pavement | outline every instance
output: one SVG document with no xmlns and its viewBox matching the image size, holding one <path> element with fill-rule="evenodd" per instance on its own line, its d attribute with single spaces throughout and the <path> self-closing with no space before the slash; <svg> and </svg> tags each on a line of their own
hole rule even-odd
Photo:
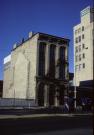
<svg viewBox="0 0 94 135">
<path fill-rule="evenodd" d="M 19 119 L 28 118 L 32 118 L 45 117 L 50 117 L 48 116 L 52 117 L 59 116 L 66 117 L 70 117 L 83 116 L 93 116 L 93 114 L 91 113 L 77 113 L 79 114 L 73 113 L 68 114 L 70 113 L 65 114 L 67 113 L 63 114 L 57 114 L 59 113 L 55 114 L 28 114 L 22 115 L 24 114 L 12 115 L 0 115 L 0 119 Z"/>
</svg>

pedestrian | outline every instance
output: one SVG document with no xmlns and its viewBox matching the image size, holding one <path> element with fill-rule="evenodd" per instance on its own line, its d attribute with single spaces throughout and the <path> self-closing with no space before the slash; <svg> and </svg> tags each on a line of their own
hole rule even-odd
<svg viewBox="0 0 94 135">
<path fill-rule="evenodd" d="M 66 103 L 65 102 L 64 108 L 64 112 L 69 112 L 69 105 Z"/>
<path fill-rule="evenodd" d="M 82 111 L 85 111 L 85 104 L 86 103 L 82 102 Z"/>
</svg>

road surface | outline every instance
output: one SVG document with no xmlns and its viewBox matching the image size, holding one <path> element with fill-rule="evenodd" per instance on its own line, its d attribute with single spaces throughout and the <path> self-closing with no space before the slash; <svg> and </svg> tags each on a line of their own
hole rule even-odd
<svg viewBox="0 0 94 135">
<path fill-rule="evenodd" d="M 26 117 L 16 118 L 18 117 L 5 119 L 0 119 L 0 135 L 49 135 L 47 134 L 52 135 L 93 135 L 92 124 L 92 116 L 90 115 L 81 115 L 75 116 L 69 115 L 65 116 L 61 115 L 52 115 L 54 116 L 46 115 L 48 116 L 38 117 Z"/>
</svg>

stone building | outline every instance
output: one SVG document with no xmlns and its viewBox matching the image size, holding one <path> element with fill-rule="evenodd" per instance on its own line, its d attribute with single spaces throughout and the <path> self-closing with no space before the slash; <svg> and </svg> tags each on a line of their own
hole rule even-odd
<svg viewBox="0 0 94 135">
<path fill-rule="evenodd" d="M 27 99 L 35 100 L 33 101 L 39 106 L 49 106 L 51 105 L 56 106 L 63 105 L 68 95 L 68 82 L 69 78 L 68 59 L 68 53 L 69 39 L 67 39 L 55 36 L 42 33 L 38 33 L 34 34 L 31 32 L 28 39 L 24 41 L 24 39 L 23 39 L 21 44 L 17 45 L 18 44 L 15 44 L 12 51 L 11 50 L 11 54 L 4 59 L 4 77 L 3 94 L 3 98 Z"/>
</svg>

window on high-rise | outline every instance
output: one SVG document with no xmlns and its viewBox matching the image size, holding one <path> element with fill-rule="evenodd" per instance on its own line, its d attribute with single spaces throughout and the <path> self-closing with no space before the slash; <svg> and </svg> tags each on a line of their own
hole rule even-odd
<svg viewBox="0 0 94 135">
<path fill-rule="evenodd" d="M 81 50 L 81 45 L 79 45 L 79 53 Z"/>
<path fill-rule="evenodd" d="M 83 63 L 83 68 L 85 68 L 85 63 Z"/>
<path fill-rule="evenodd" d="M 79 42 L 81 42 L 81 36 L 79 36 Z"/>
<path fill-rule="evenodd" d="M 75 43 L 78 43 L 78 38 L 79 37 L 75 38 Z"/>
<path fill-rule="evenodd" d="M 84 54 L 83 52 L 82 57 L 85 58 L 85 53 Z"/>
<path fill-rule="evenodd" d="M 78 56 L 76 56 L 75 59 L 76 63 L 78 60 Z"/>
<path fill-rule="evenodd" d="M 78 71 L 78 65 L 75 66 L 75 71 Z"/>
<path fill-rule="evenodd" d="M 82 39 L 84 39 L 84 34 L 82 34 Z"/>
<path fill-rule="evenodd" d="M 39 51 L 38 64 L 38 75 L 40 76 L 44 76 L 45 74 L 45 55 L 46 47 L 46 43 L 44 42 L 40 42 L 39 47 Z"/>
<path fill-rule="evenodd" d="M 81 32 L 81 28 L 79 28 L 78 31 L 79 34 Z"/>
<path fill-rule="evenodd" d="M 78 50 L 78 47 L 76 46 L 75 51 L 77 54 Z"/>
<path fill-rule="evenodd" d="M 82 44 L 82 49 L 86 48 L 85 47 L 85 44 Z"/>
<path fill-rule="evenodd" d="M 82 64 L 79 64 L 79 72 L 81 70 Z"/>
<path fill-rule="evenodd" d="M 79 61 L 81 61 L 81 53 L 79 56 Z"/>
<path fill-rule="evenodd" d="M 77 30 L 75 30 L 75 36 L 77 34 Z"/>
<path fill-rule="evenodd" d="M 84 31 L 84 26 L 82 26 L 82 31 Z"/>
</svg>

